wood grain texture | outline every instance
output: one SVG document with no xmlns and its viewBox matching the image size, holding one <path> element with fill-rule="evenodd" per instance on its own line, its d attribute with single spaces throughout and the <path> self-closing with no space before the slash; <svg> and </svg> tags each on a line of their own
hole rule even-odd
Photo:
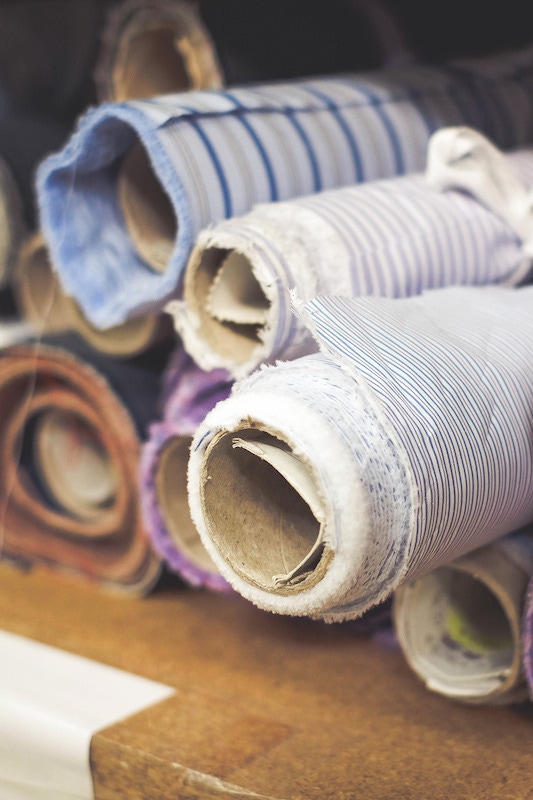
<svg viewBox="0 0 533 800">
<path fill-rule="evenodd" d="M 168 584 L 143 601 L 114 597 L 69 578 L 38 571 L 26 575 L 5 564 L 0 565 L 0 627 L 175 687 L 175 696 L 95 735 L 90 749 L 96 800 L 173 800 L 274 798 L 278 800 L 417 800 L 458 798 L 511 800 L 533 798 L 531 775 L 533 732 L 533 706 L 527 704 L 509 709 L 464 707 L 428 693 L 408 669 L 399 651 L 390 651 L 340 625 L 328 626 L 308 620 L 277 617 L 258 610 L 236 595 L 221 596 Z"/>
</svg>

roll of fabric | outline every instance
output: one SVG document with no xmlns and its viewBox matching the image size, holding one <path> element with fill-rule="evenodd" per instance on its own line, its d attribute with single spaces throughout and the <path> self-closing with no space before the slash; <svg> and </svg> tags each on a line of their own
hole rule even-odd
<svg viewBox="0 0 533 800">
<path fill-rule="evenodd" d="M 50 261 L 48 250 L 42 234 L 38 232 L 27 239 L 20 251 L 14 284 L 18 304 L 22 317 L 32 323 L 38 335 L 75 331 L 93 347 L 108 355 L 125 358 L 137 355 L 159 343 L 170 339 L 172 335 L 172 326 L 167 314 L 149 315 L 132 319 L 118 326 L 104 330 L 97 329 L 87 320 L 76 301 L 65 294 Z"/>
<path fill-rule="evenodd" d="M 138 484 L 138 469 L 141 441 L 146 435 L 149 422 L 156 417 L 159 392 L 158 378 L 168 355 L 162 349 L 122 363 L 94 352 L 76 335 L 63 335 L 40 342 L 29 342 L 7 347 L 0 354 L 1 461 L 0 504 L 2 538 L 0 550 L 2 556 L 29 564 L 39 563 L 98 582 L 107 588 L 142 595 L 152 587 L 160 572 L 160 560 L 149 544 L 141 517 Z"/>
<path fill-rule="evenodd" d="M 320 294 L 406 296 L 450 284 L 521 283 L 530 272 L 533 255 L 533 214 L 529 190 L 533 183 L 533 148 L 503 156 L 485 137 L 469 128 L 442 129 L 430 137 L 427 172 L 323 192 L 296 200 L 257 206 L 245 216 L 226 220 L 201 232 L 186 269 L 183 300 L 171 301 L 167 306 L 188 350 L 203 369 L 226 368 L 237 379 L 249 374 L 257 366 L 314 352 L 319 347 L 304 323 L 291 314 L 289 292 L 294 290 L 303 301 Z"/>
<path fill-rule="evenodd" d="M 390 9 L 375 0 L 334 0 L 326 5 L 320 0 L 271 0 L 267 3 L 257 3 L 246 0 L 204 1 L 197 5 L 185 0 L 126 0 L 114 8 L 104 28 L 101 49 L 95 72 L 99 101 L 122 101 L 195 89 L 218 88 L 224 85 L 254 81 L 285 80 L 294 77 L 382 67 L 389 57 L 396 62 L 410 59 L 403 33 Z"/>
<path fill-rule="evenodd" d="M 121 104 L 106 104 L 88 112 L 65 148 L 42 163 L 37 179 L 42 228 L 65 291 L 76 299 L 93 325 L 104 328 L 123 323 L 128 317 L 152 312 L 181 292 L 182 274 L 197 233 L 208 224 L 246 212 L 257 202 L 277 201 L 354 183 L 423 169 L 428 137 L 442 125 L 468 124 L 490 136 L 497 146 L 510 149 L 532 139 L 533 53 L 531 49 L 469 63 L 319 79 L 214 92 L 195 92 Z"/>
<path fill-rule="evenodd" d="M 95 70 L 95 81 L 100 102 L 117 102 L 194 89 L 220 88 L 224 82 L 215 47 L 208 30 L 199 15 L 197 5 L 185 0 L 127 0 L 114 7 L 103 30 L 101 47 Z"/>
<path fill-rule="evenodd" d="M 456 700 L 468 703 L 500 705 L 520 702 L 528 698 L 528 689 L 523 661 L 523 638 L 522 623 L 528 579 L 533 575 L 533 536 L 530 528 L 496 541 L 403 586 L 396 592 L 394 602 L 394 621 L 396 633 L 407 662 L 430 690 Z"/>
<path fill-rule="evenodd" d="M 525 671 L 529 689 L 530 698 L 533 699 L 533 577 L 529 582 L 526 597 L 523 624 L 524 642 L 523 640 L 524 659 Z"/>
<path fill-rule="evenodd" d="M 17 254 L 24 232 L 24 226 L 22 204 L 17 185 L 7 164 L 0 157 L 0 290 L 10 283 Z"/>
<path fill-rule="evenodd" d="M 150 425 L 149 438 L 143 447 L 140 464 L 141 502 L 146 529 L 155 549 L 174 572 L 191 585 L 203 586 L 216 591 L 226 591 L 230 587 L 221 576 L 204 547 L 190 516 L 187 495 L 187 464 L 192 437 L 199 424 L 218 401 L 228 396 L 231 385 L 227 373 L 221 370 L 208 373 L 200 370 L 186 354 L 182 348 L 178 347 L 166 372 L 163 400 L 163 420 Z"/>
<path fill-rule="evenodd" d="M 275 612 L 336 620 L 355 617 L 384 599 L 401 585 L 533 521 L 533 435 L 531 425 L 533 407 L 532 318 L 533 289 L 453 287 L 406 299 L 322 297 L 309 302 L 301 312 L 325 352 L 264 368 L 236 385 L 232 395 L 209 413 L 194 437 L 189 466 L 189 493 L 192 514 L 207 549 L 218 568 L 237 591 L 262 608 Z M 239 496 L 239 504 L 227 504 L 227 496 Z"/>
</svg>

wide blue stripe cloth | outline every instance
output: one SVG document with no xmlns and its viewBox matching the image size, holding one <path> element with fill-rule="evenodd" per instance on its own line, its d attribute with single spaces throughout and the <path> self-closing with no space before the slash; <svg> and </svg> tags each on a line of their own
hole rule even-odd
<svg viewBox="0 0 533 800">
<path fill-rule="evenodd" d="M 460 186 L 463 176 L 452 166 L 459 188 L 439 192 L 424 174 L 401 176 L 323 192 L 285 202 L 258 205 L 246 215 L 225 220 L 200 232 L 186 270 L 184 298 L 168 305 L 187 349 L 202 368 L 224 367 L 239 379 L 261 364 L 292 358 L 316 351 L 318 345 L 302 321 L 291 314 L 289 290 L 294 290 L 302 301 L 320 294 L 404 297 L 451 284 L 478 285 L 493 283 L 516 284 L 526 279 L 531 272 L 533 238 L 525 243 L 514 226 L 485 202 Z M 487 184 L 486 194 L 508 185 L 502 205 L 527 209 L 529 188 L 533 185 L 533 148 L 503 155 L 471 129 L 441 129 L 430 141 L 430 149 L 444 138 L 458 142 L 449 159 L 454 162 L 455 150 L 468 151 L 466 178 L 470 183 Z M 242 283 L 256 288 L 256 292 L 232 289 L 236 269 L 229 268 L 237 254 Z M 253 304 L 259 289 L 263 296 L 258 313 Z M 233 302 L 220 308 L 222 290 Z M 448 165 L 444 159 L 439 167 L 445 175 Z M 533 234 L 533 216 L 530 212 L 530 227 Z"/>
<path fill-rule="evenodd" d="M 286 199 L 357 182 L 422 170 L 429 136 L 442 125 L 467 124 L 484 132 L 501 148 L 516 147 L 533 140 L 533 47 L 522 51 L 451 66 L 410 68 L 388 72 L 351 75 L 220 91 L 196 92 L 122 104 L 108 104 L 89 111 L 64 149 L 45 160 L 38 171 L 37 186 L 43 232 L 65 290 L 77 300 L 92 323 L 102 328 L 117 325 L 130 316 L 161 308 L 168 298 L 179 293 L 183 269 L 197 233 L 208 224 L 248 211 L 254 203 Z M 140 139 L 154 170 L 171 203 L 177 222 L 177 231 L 167 269 L 161 273 L 152 269 L 134 248 L 118 198 L 117 181 L 122 157 Z"/>
<path fill-rule="evenodd" d="M 262 369 L 236 385 L 232 396 L 210 412 L 198 430 L 191 451 L 189 486 L 192 513 L 206 547 L 222 573 L 239 592 L 256 604 L 274 612 L 340 619 L 358 615 L 402 584 L 533 520 L 533 289 L 453 287 L 406 299 L 321 297 L 309 302 L 302 312 L 325 352 Z M 239 505 L 229 509 L 220 499 L 233 492 L 239 495 Z"/>
</svg>

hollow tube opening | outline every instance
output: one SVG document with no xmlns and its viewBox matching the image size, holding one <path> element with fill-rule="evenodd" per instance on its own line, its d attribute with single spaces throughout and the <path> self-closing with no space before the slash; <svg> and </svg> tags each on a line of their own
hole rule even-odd
<svg viewBox="0 0 533 800">
<path fill-rule="evenodd" d="M 159 509 L 169 533 L 179 551 L 195 566 L 210 572 L 218 572 L 203 544 L 197 530 L 192 521 L 189 510 L 187 491 L 187 467 L 191 438 L 176 436 L 167 442 L 160 452 L 155 474 L 155 489 Z"/>
<path fill-rule="evenodd" d="M 169 198 L 155 174 L 147 153 L 140 142 L 136 142 L 126 153 L 122 161 L 118 178 L 118 195 L 128 233 L 135 249 L 141 258 L 155 271 L 161 273 L 165 272 L 174 249 L 178 226 L 175 214 Z"/>
<path fill-rule="evenodd" d="M 57 409 L 46 409 L 37 414 L 26 428 L 24 438 L 24 448 L 31 451 L 33 470 L 38 486 L 58 507 L 75 518 L 83 520 L 95 520 L 109 509 L 116 497 L 118 489 L 118 478 L 108 453 L 94 427 L 79 415 Z"/>
<path fill-rule="evenodd" d="M 114 100 L 119 102 L 184 91 L 193 88 L 186 62 L 177 43 L 179 33 L 173 26 L 160 25 L 151 27 L 125 39 L 113 69 Z"/>
<path fill-rule="evenodd" d="M 200 321 L 200 333 L 202 337 L 211 348 L 222 356 L 238 362 L 243 362 L 249 359 L 262 339 L 262 334 L 268 322 L 270 303 L 254 274 L 249 259 L 245 256 L 234 251 L 214 247 L 206 249 L 202 252 L 193 277 L 192 288 L 192 306 L 195 310 Z"/>
<path fill-rule="evenodd" d="M 325 549 L 321 536 L 322 512 L 314 478 L 309 467 L 296 457 L 287 443 L 270 433 L 251 428 L 244 428 L 214 439 L 206 453 L 202 478 L 202 501 L 205 520 L 214 544 L 221 555 L 236 573 L 249 582 L 272 593 L 285 594 L 299 592 L 315 584 L 321 577 L 320 565 Z"/>
<path fill-rule="evenodd" d="M 404 620 L 401 624 L 408 655 L 415 669 L 425 681 L 447 694 L 468 697 L 484 696 L 498 689 L 512 669 L 516 658 L 517 649 L 511 621 L 497 596 L 486 584 L 473 575 L 451 567 L 444 567 L 417 581 L 413 589 L 404 595 L 401 612 Z"/>
</svg>

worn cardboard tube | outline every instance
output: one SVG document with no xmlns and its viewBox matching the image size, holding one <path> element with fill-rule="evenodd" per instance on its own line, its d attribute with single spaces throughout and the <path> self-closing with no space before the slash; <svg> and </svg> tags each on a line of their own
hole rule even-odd
<svg viewBox="0 0 533 800">
<path fill-rule="evenodd" d="M 147 349 L 152 345 L 169 337 L 172 333 L 172 326 L 166 314 L 135 317 L 117 326 L 101 330 L 92 325 L 74 299 L 66 295 L 57 276 L 52 267 L 48 249 L 41 233 L 36 233 L 28 239 L 20 250 L 14 286 L 20 313 L 33 324 L 40 333 L 51 334 L 71 330 L 75 330 L 96 349 L 104 353 L 121 357 L 133 356 Z"/>
<path fill-rule="evenodd" d="M 261 340 L 261 333 L 267 323 L 271 304 L 254 273 L 249 259 L 243 253 L 214 247 L 203 249 L 196 249 L 191 256 L 190 267 L 186 273 L 184 298 L 187 305 L 198 320 L 198 333 L 212 349 L 224 358 L 232 358 L 240 362 L 249 360 Z"/>
<path fill-rule="evenodd" d="M 155 175 L 146 151 L 140 142 L 136 142 L 124 156 L 120 170 L 118 181 L 118 197 L 124 216 L 126 226 L 133 244 L 139 255 L 151 268 L 160 273 L 165 272 L 175 244 L 178 223 L 169 199 Z"/>
<path fill-rule="evenodd" d="M 37 419 L 33 435 L 35 462 L 43 484 L 60 506 L 75 517 L 92 519 L 101 517 L 116 497 L 118 476 L 108 453 L 97 431 L 87 420 L 74 414 L 56 409 L 45 411 Z"/>
<path fill-rule="evenodd" d="M 394 617 L 397 635 L 408 663 L 430 690 L 466 703 L 506 704 L 527 699 L 527 687 L 522 665 L 521 626 L 528 575 L 495 547 L 487 546 L 400 588 L 395 594 Z"/>
<path fill-rule="evenodd" d="M 208 554 L 190 517 L 187 500 L 187 467 L 191 436 L 175 436 L 168 441 L 160 453 L 155 474 L 155 488 L 159 509 L 171 538 L 181 553 L 195 566 L 200 569 L 216 572 L 214 564 Z"/>
<path fill-rule="evenodd" d="M 158 95 L 180 92 L 193 89 L 220 88 L 223 82 L 222 75 L 212 40 L 194 5 L 188 2 L 157 0 L 120 3 L 111 15 L 103 32 L 103 43 L 96 69 L 96 79 L 98 94 L 101 101 L 119 102 Z"/>
<path fill-rule="evenodd" d="M 295 456 L 287 442 L 268 431 L 255 428 L 244 428 L 215 438 L 206 453 L 202 494 L 208 525 L 213 534 L 214 544 L 235 571 L 253 584 L 269 591 L 282 594 L 297 590 L 303 579 L 309 587 L 315 580 L 314 572 L 322 557 L 324 548 L 321 538 L 321 524 L 323 517 L 311 467 Z M 239 503 L 227 503 L 227 497 L 239 497 Z M 246 526 L 246 536 L 242 535 L 243 521 Z"/>
<path fill-rule="evenodd" d="M 183 58 L 179 50 L 175 31 L 169 26 L 154 26 L 125 41 L 120 49 L 113 75 L 116 101 L 120 102 L 125 100 L 181 91 L 191 88 L 191 81 Z"/>
</svg>

